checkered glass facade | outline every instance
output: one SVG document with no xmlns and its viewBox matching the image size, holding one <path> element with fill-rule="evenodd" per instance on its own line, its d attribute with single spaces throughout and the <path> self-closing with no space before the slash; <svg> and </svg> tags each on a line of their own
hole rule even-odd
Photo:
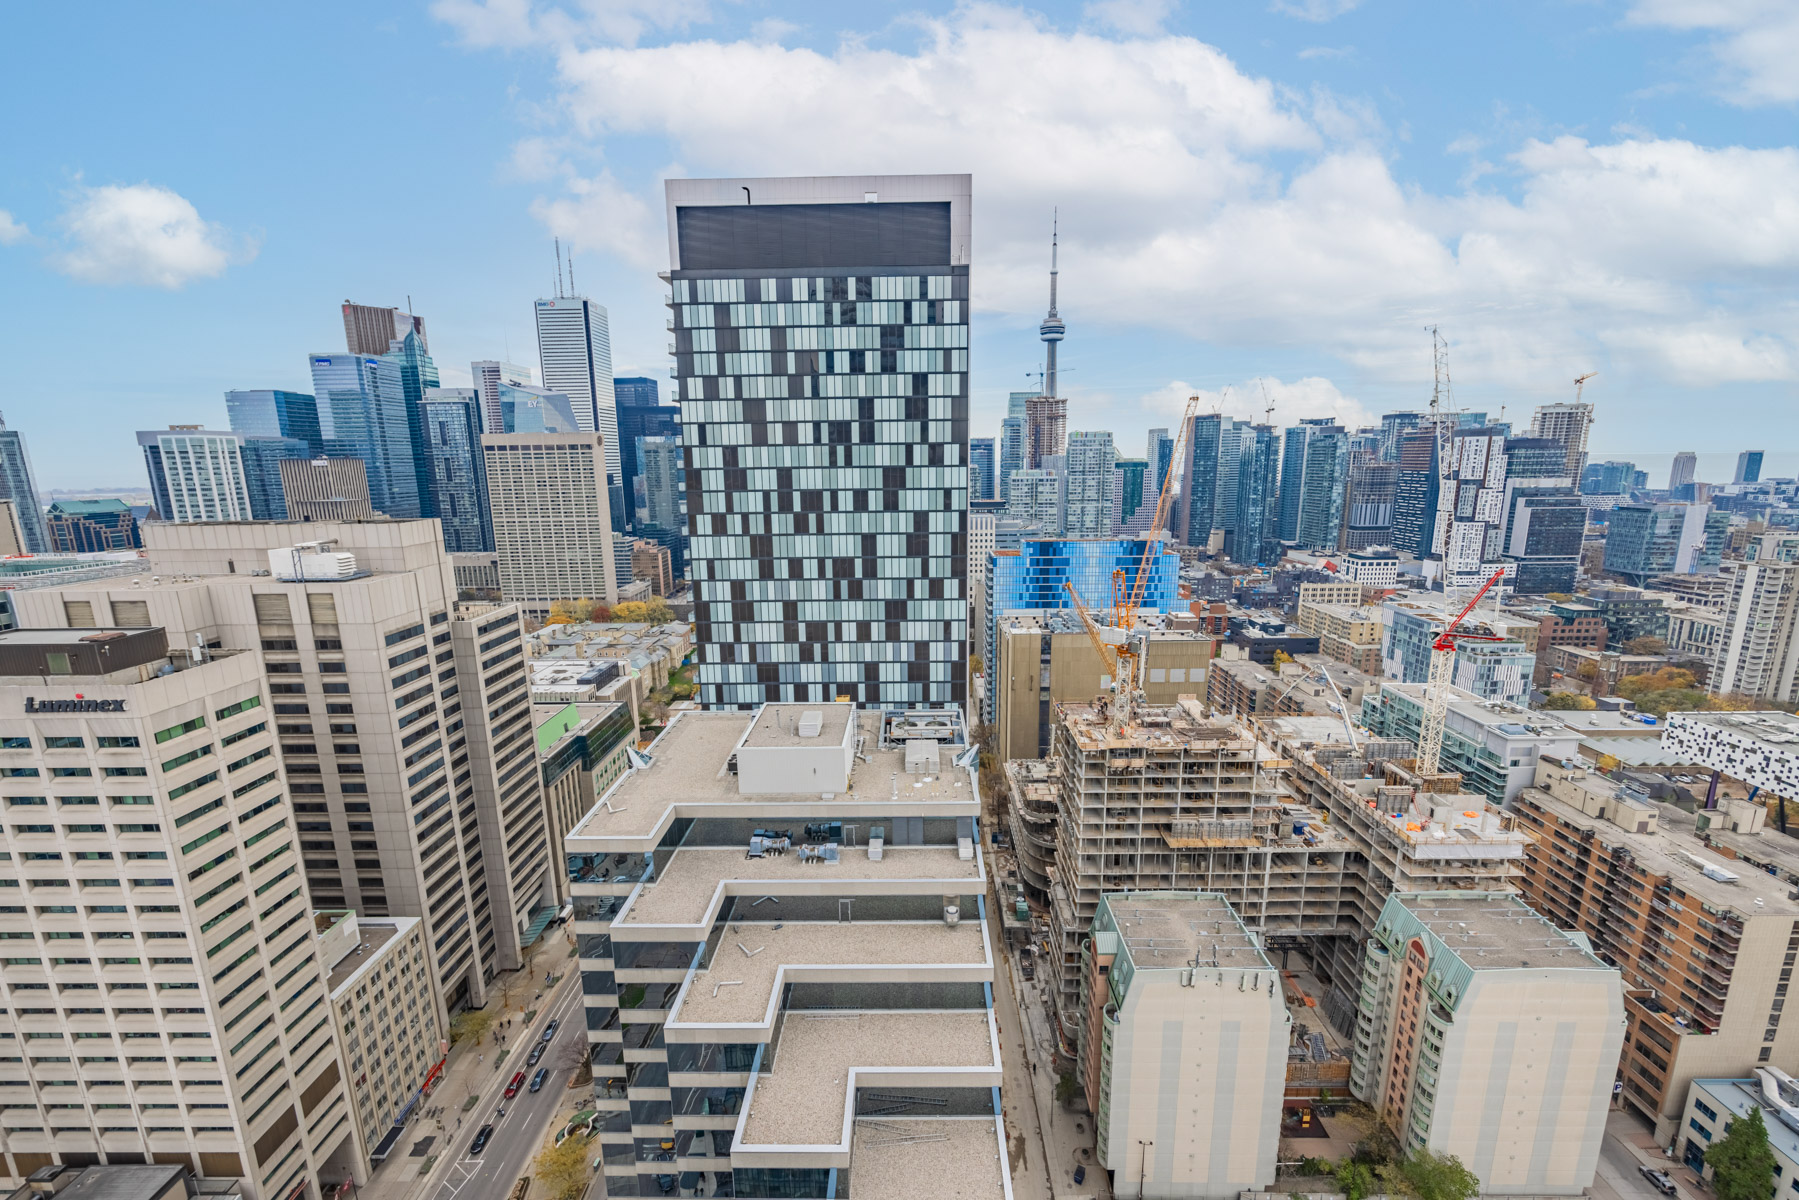
<svg viewBox="0 0 1799 1200">
<path fill-rule="evenodd" d="M 966 523 L 968 491 L 968 268 L 942 266 L 673 271 L 670 290 L 687 498 L 700 699 L 708 707 L 746 709 L 768 701 L 825 701 L 844 696 L 871 708 L 965 703 L 967 662 Z"/>
</svg>

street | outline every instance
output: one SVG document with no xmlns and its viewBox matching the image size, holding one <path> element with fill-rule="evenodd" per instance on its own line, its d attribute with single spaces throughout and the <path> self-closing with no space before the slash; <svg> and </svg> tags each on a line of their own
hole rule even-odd
<svg viewBox="0 0 1799 1200">
<path fill-rule="evenodd" d="M 441 1200 L 486 1200 L 507 1195 L 518 1178 L 528 1173 L 553 1119 L 572 1110 L 567 1082 L 573 1072 L 563 1064 L 569 1045 L 585 1047 L 586 1034 L 578 972 L 572 970 L 556 986 L 528 1029 L 519 1021 L 512 1027 L 510 1044 L 500 1051 L 506 1056 L 506 1066 L 485 1079 L 478 1103 L 466 1113 L 459 1130 L 456 1126 L 460 1097 L 444 1096 L 447 1136 L 430 1177 L 414 1194 Z M 525 1066 L 530 1050 L 551 1018 L 561 1021 L 552 1044 L 538 1064 L 551 1072 L 538 1093 L 525 1090 L 536 1069 Z M 506 1116 L 494 1116 L 508 1082 L 517 1071 L 524 1071 L 527 1079 L 515 1098 L 505 1102 Z M 491 1120 L 495 1124 L 491 1139 L 480 1155 L 472 1157 L 467 1151 L 481 1125 Z"/>
</svg>

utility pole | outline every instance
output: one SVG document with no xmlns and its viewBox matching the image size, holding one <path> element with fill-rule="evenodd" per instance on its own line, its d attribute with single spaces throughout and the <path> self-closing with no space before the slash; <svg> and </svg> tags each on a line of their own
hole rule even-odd
<svg viewBox="0 0 1799 1200">
<path fill-rule="evenodd" d="M 1140 1167 L 1139 1186 L 1136 1200 L 1143 1200 L 1148 1150 L 1154 1144 L 1153 1140 L 1137 1139 L 1140 1147 Z"/>
</svg>

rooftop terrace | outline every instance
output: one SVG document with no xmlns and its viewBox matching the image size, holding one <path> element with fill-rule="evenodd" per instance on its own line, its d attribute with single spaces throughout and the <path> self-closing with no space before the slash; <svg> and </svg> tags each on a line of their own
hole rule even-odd
<svg viewBox="0 0 1799 1200">
<path fill-rule="evenodd" d="M 965 966 L 983 968 L 973 974 L 990 977 L 991 967 L 980 921 L 971 919 L 953 927 L 940 921 L 861 923 L 803 922 L 780 924 L 733 924 L 721 939 L 709 968 L 695 973 L 685 995 L 670 1016 L 670 1024 L 759 1023 L 770 1017 L 770 1007 L 783 967 L 787 983 L 799 976 L 843 978 L 857 966 L 884 968 Z M 790 1032 L 795 1016 L 789 1015 L 787 1028 Z M 816 966 L 823 969 L 813 973 L 803 968 Z M 891 969 L 879 972 L 892 979 Z"/>
<path fill-rule="evenodd" d="M 1001 1083 L 996 1056 L 996 1032 L 986 1011 L 863 1012 L 859 1013 L 790 1013 L 784 1023 L 772 1070 L 757 1078 L 744 1115 L 737 1147 L 847 1146 L 854 1086 L 988 1087 Z M 935 1068 L 958 1072 L 947 1076 Z"/>
</svg>

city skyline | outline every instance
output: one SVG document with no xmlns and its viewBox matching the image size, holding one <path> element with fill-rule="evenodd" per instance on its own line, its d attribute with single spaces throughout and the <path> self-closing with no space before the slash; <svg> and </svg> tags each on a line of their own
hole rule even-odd
<svg viewBox="0 0 1799 1200">
<path fill-rule="evenodd" d="M 673 28 L 639 16 L 605 28 L 464 4 L 401 12 L 368 33 L 392 47 L 394 72 L 459 79 L 456 95 L 432 95 L 445 120 L 419 132 L 421 153 L 477 166 L 453 201 L 374 180 L 369 204 L 405 203 L 407 230 L 376 240 L 300 196 L 272 196 L 258 170 L 274 146 L 314 138 L 368 98 L 361 83 L 292 116 L 294 139 L 250 137 L 231 113 L 232 156 L 200 155 L 164 134 L 195 117 L 193 93 L 152 88 L 141 104 L 157 126 L 127 143 L 78 98 L 14 142 L 0 208 L 0 270 L 29 283 L 0 304 L 18 337 L 71 366 L 62 393 L 131 429 L 219 418 L 195 407 L 230 389 L 305 388 L 304 368 L 280 348 L 340 345 L 341 299 L 426 314 L 445 386 L 469 386 L 460 363 L 530 358 L 530 302 L 555 282 L 554 234 L 576 262 L 578 289 L 610 310 L 618 375 L 663 373 L 656 195 L 666 175 L 732 175 L 752 156 L 766 174 L 977 169 L 984 198 L 973 234 L 986 268 L 975 280 L 970 427 L 995 434 L 1007 396 L 1040 367 L 1045 233 L 1060 209 L 1060 310 L 1075 334 L 1061 348 L 1070 430 L 1110 429 L 1122 446 L 1175 419 L 1187 392 L 1223 393 L 1225 416 L 1260 417 L 1259 377 L 1269 378 L 1279 423 L 1421 407 L 1430 381 L 1427 322 L 1444 326 L 1459 394 L 1470 407 L 1514 411 L 1571 399 L 1573 378 L 1593 369 L 1594 459 L 1698 450 L 1703 479 L 1728 480 L 1731 460 L 1789 397 L 1795 359 L 1790 318 L 1704 297 L 1727 278 L 1788 270 L 1790 251 L 1747 245 L 1731 226 L 1760 226 L 1694 199 L 1713 177 L 1728 196 L 1778 193 L 1792 154 L 1778 91 L 1723 74 L 1731 41 L 1755 28 L 1675 27 L 1648 7 L 1614 3 L 1569 25 L 1559 5 L 1458 17 L 1490 52 L 1451 79 L 1399 16 L 1376 5 L 1320 7 L 1321 22 L 1263 10 L 1215 14 L 1149 6 L 1134 26 L 1108 6 L 925 15 L 921 24 L 871 25 L 842 46 L 820 7 L 791 5 L 775 23 L 727 10 Z M 1118 151 L 1084 150 L 1085 183 L 1070 186 L 1049 157 L 993 152 L 1009 136 L 1030 147 L 1037 130 L 997 127 L 977 86 L 955 93 L 972 124 L 921 143 L 825 152 L 763 132 L 732 138 L 739 116 L 704 105 L 680 123 L 656 107 L 660 58 L 683 63 L 712 38 L 732 71 L 760 52 L 824 74 L 911 69 L 948 79 L 998 39 L 1027 72 L 1085 47 L 1082 70 L 1063 85 L 1085 95 L 1158 62 L 1207 81 L 1186 98 L 1150 88 L 1091 105 L 1086 143 L 1105 143 L 1119 111 L 1175 129 L 1165 165 L 1139 169 Z M 235 45 L 272 36 L 298 40 L 326 62 L 340 52 L 304 29 L 251 23 L 139 29 L 125 22 L 87 41 L 97 68 L 128 80 L 138 61 L 177 62 L 201 46 L 215 82 L 229 86 Z M 13 404 L 12 423 L 34 442 L 43 487 L 101 487 L 132 477 L 129 445 L 84 446 L 55 436 L 51 408 Z M 1617 196 L 1647 203 L 1635 183 L 1652 170 L 1673 181 L 1664 208 L 1626 209 L 1619 229 L 1585 238 L 1569 261 L 1548 226 Z M 1215 256 L 1203 274 L 1236 315 L 1170 281 L 1142 255 L 1155 237 Z M 50 314 L 79 306 L 111 321 L 115 355 L 77 354 Z M 1314 309 L 1318 269 L 1369 292 L 1338 317 Z M 602 62 L 647 90 L 608 119 L 594 105 L 615 103 L 592 72 Z M 1699 404 L 1717 411 L 1688 447 L 1645 445 Z M 1316 192 L 1335 187 L 1345 198 L 1340 235 L 1322 227 Z M 1227 233 L 1251 249 L 1290 248 L 1249 268 L 1216 247 Z M 1046 118 L 1051 98 L 1025 88 L 1014 104 L 1026 120 Z M 1178 220 L 1164 199 L 1172 185 L 1199 200 Z M 59 15 L 30 14 L 24 34 L 54 35 Z M 520 104 L 568 114 L 531 129 Z M 1576 268 L 1616 283 L 1596 300 Z M 1770 476 L 1799 470 L 1789 454 L 1764 464 Z M 0 87 L 32 89 L 37 65 Z M 1483 314 L 1497 309 L 1527 314 L 1506 326 Z M 1498 269 L 1536 280 L 1522 293 Z M 1240 102 L 1230 121 L 1207 106 Z M 1230 180 L 1262 180 L 1260 198 Z M 196 343 L 200 327 L 232 335 Z M 1340 249 L 1366 239 L 1365 259 Z"/>
</svg>

